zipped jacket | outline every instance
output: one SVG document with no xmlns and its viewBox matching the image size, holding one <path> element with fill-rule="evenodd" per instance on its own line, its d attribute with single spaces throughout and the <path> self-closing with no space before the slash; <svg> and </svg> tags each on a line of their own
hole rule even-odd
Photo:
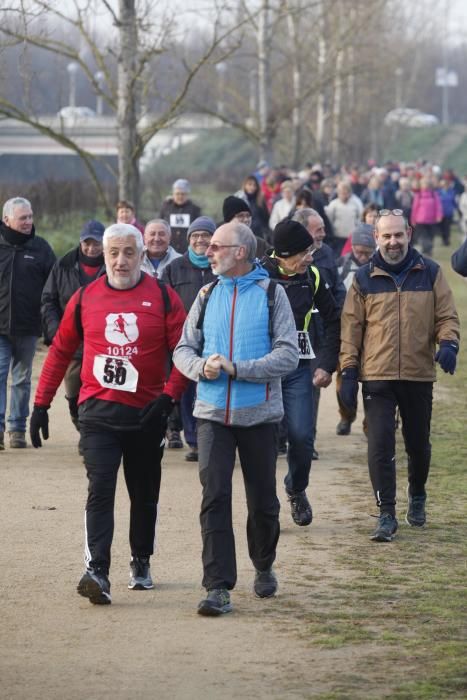
<svg viewBox="0 0 467 700">
<path fill-rule="evenodd" d="M 29 236 L 16 232 L 4 223 L 0 223 L 0 334 L 15 336 L 41 336 L 41 315 L 40 311 L 42 291 L 52 267 L 56 259 L 52 249 L 46 240 L 35 236 L 34 226 Z"/>
<path fill-rule="evenodd" d="M 297 331 L 311 332 L 311 324 L 315 310 L 319 312 L 323 328 L 323 333 L 320 339 L 319 348 L 312 347 L 317 355 L 317 366 L 332 374 L 336 368 L 339 350 L 340 330 L 340 308 L 318 268 L 314 266 L 310 266 L 306 273 L 293 275 L 285 279 L 281 277 L 278 260 L 267 255 L 261 262 L 271 278 L 275 279 L 285 290 L 293 312 Z M 310 361 L 308 360 L 300 359 L 300 365 Z"/>
<path fill-rule="evenodd" d="M 340 362 L 341 368 L 355 367 L 359 369 L 360 379 L 365 381 L 386 380 L 435 381 L 436 377 L 434 356 L 436 344 L 443 340 L 459 342 L 460 327 L 452 293 L 440 266 L 430 259 L 426 259 L 415 251 L 413 261 L 398 285 L 392 275 L 375 264 L 374 258 L 356 272 L 344 304 L 341 320 L 341 343 Z"/>
<path fill-rule="evenodd" d="M 172 261 L 164 268 L 161 279 L 175 290 L 182 300 L 186 311 L 188 312 L 192 305 L 201 287 L 215 280 L 215 278 L 210 266 L 206 268 L 201 268 L 196 266 L 191 263 L 188 252 Z"/>
<path fill-rule="evenodd" d="M 266 293 L 269 282 L 266 271 L 256 264 L 249 273 L 237 278 L 230 278 L 221 275 L 211 294 L 205 310 L 203 329 L 197 328 L 205 294 L 209 285 L 202 288 L 191 308 L 183 329 L 182 335 L 173 355 L 174 364 L 184 375 L 199 383 L 193 416 L 229 425 L 246 426 L 279 421 L 284 417 L 280 379 L 298 366 L 298 352 L 294 318 L 284 290 L 278 284 L 275 290 L 274 304 L 272 312 L 272 330 L 269 334 L 269 312 Z M 222 371 L 216 380 L 205 380 L 203 373 L 205 361 L 213 353 L 221 353 L 236 365 L 236 379 Z"/>
</svg>

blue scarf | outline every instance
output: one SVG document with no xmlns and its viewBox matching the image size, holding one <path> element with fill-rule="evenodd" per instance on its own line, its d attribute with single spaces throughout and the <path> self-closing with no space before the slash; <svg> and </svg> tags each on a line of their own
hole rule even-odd
<svg viewBox="0 0 467 700">
<path fill-rule="evenodd" d="M 205 269 L 209 267 L 210 265 L 209 261 L 206 255 L 199 255 L 195 253 L 191 247 L 188 247 L 188 253 L 190 261 L 194 266 L 200 268 Z"/>
</svg>

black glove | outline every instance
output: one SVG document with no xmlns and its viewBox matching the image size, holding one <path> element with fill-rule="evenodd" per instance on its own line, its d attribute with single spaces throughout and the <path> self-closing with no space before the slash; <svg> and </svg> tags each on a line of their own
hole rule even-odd
<svg viewBox="0 0 467 700">
<path fill-rule="evenodd" d="M 30 436 L 33 447 L 36 448 L 43 446 L 40 435 L 41 430 L 44 441 L 49 438 L 49 428 L 48 407 L 34 405 L 33 411 L 30 418 Z"/>
<path fill-rule="evenodd" d="M 342 380 L 341 387 L 339 391 L 339 396 L 344 406 L 350 411 L 357 411 L 358 379 L 358 369 L 355 367 L 349 367 L 341 371 L 341 378 Z"/>
<path fill-rule="evenodd" d="M 165 433 L 168 418 L 172 410 L 174 403 L 173 399 L 169 395 L 162 393 L 159 397 L 146 405 L 140 412 L 140 424 L 143 430 L 154 430 L 158 431 L 162 428 L 162 432 Z"/>
<path fill-rule="evenodd" d="M 439 349 L 435 356 L 435 361 L 439 363 L 444 372 L 453 375 L 456 368 L 458 347 L 455 341 L 440 340 Z"/>
</svg>

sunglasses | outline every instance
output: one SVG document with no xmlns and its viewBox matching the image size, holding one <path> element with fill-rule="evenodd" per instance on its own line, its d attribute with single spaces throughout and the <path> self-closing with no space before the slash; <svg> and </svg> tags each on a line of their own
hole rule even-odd
<svg viewBox="0 0 467 700">
<path fill-rule="evenodd" d="M 210 243 L 207 249 L 208 250 L 209 249 L 215 253 L 219 251 L 219 250 L 223 248 L 227 248 L 242 247 L 238 244 L 233 244 L 229 245 L 225 244 Z"/>
</svg>

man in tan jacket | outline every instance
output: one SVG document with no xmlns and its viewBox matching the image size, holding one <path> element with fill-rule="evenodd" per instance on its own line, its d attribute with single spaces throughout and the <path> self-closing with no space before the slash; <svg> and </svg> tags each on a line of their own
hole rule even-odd
<svg viewBox="0 0 467 700">
<path fill-rule="evenodd" d="M 375 227 L 375 239 L 378 249 L 368 264 L 357 271 L 345 301 L 341 322 L 341 346 L 340 363 L 342 370 L 341 401 L 350 409 L 356 406 L 358 379 L 362 381 L 364 403 L 368 426 L 368 458 L 370 477 L 380 512 L 377 526 L 370 539 L 376 541 L 392 541 L 398 527 L 396 516 L 395 411 L 399 408 L 403 426 L 403 433 L 408 460 L 408 507 L 406 517 L 408 525 L 422 527 L 425 523 L 426 484 L 431 458 L 430 431 L 433 384 L 435 380 L 435 360 L 446 373 L 454 374 L 459 343 L 459 321 L 452 294 L 441 268 L 433 260 L 422 257 L 410 244 L 412 232 L 401 210 L 380 210 Z"/>
</svg>

